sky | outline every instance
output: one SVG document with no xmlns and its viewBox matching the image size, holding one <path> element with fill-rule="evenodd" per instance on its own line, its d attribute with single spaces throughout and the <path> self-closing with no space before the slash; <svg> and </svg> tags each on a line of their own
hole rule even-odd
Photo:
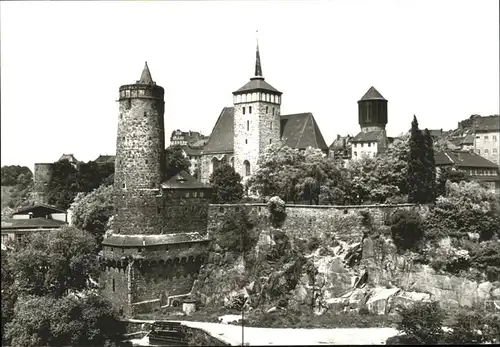
<svg viewBox="0 0 500 347">
<path fill-rule="evenodd" d="M 409 129 L 413 115 L 417 116 L 421 128 L 453 130 L 458 122 L 474 114 L 486 115 L 499 114 L 499 2 L 495 0 L 423 0 L 239 1 L 154 1 L 0 2 L 1 106 L 1 165 L 25 165 L 33 169 L 35 162 L 55 162 L 64 153 L 71 153 L 84 162 L 96 159 L 99 154 L 115 154 L 118 113 L 118 87 L 138 81 L 146 60 L 155 82 L 165 88 L 165 120 L 166 144 L 175 129 L 199 131 L 209 136 L 223 107 L 232 105 L 232 92 L 244 85 L 254 73 L 257 29 L 263 73 L 265 80 L 283 93 L 281 114 L 312 112 L 329 146 L 337 135 L 358 134 L 357 102 L 372 85 L 388 100 L 388 136 L 396 136 Z"/>
</svg>

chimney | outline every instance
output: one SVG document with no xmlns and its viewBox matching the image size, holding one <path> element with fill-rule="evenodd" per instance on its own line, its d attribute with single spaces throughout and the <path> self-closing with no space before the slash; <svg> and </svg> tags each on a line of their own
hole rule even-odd
<svg viewBox="0 0 500 347">
<path fill-rule="evenodd" d="M 339 140 L 341 136 L 338 134 L 337 135 L 337 140 Z"/>
</svg>

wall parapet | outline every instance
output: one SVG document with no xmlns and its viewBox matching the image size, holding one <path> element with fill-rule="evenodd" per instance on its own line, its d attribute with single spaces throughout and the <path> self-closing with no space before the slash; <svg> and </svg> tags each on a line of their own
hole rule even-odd
<svg viewBox="0 0 500 347">
<path fill-rule="evenodd" d="M 425 206 L 425 204 L 420 205 L 411 203 L 404 203 L 402 204 L 381 204 L 359 205 L 315 205 L 293 204 L 286 204 L 285 207 L 288 208 L 300 208 L 323 209 L 334 209 L 343 210 L 347 209 L 380 208 L 389 208 L 408 207 L 412 207 Z M 210 207 L 239 207 L 243 206 L 254 207 L 267 207 L 267 203 L 234 203 L 230 204 L 209 204 Z"/>
</svg>

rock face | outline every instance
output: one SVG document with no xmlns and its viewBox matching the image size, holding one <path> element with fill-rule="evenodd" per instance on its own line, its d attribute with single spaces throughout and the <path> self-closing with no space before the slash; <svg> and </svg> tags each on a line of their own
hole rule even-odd
<svg viewBox="0 0 500 347">
<path fill-rule="evenodd" d="M 500 299 L 500 282 L 485 282 L 481 283 L 450 275 L 438 274 L 429 266 L 414 263 L 411 254 L 399 255 L 390 237 L 384 235 L 384 225 L 376 225 L 382 232 L 373 237 L 360 226 L 358 231 L 350 234 L 364 236 L 352 238 L 335 238 L 335 234 L 323 234 L 312 231 L 309 239 L 294 236 L 275 229 L 264 230 L 260 232 L 254 251 L 245 260 L 240 256 L 233 254 L 229 256 L 217 251 L 212 252 L 209 264 L 205 265 L 201 272 L 198 285 L 194 290 L 199 290 L 205 303 L 230 306 L 243 297 L 247 305 L 267 310 L 273 307 L 286 307 L 297 310 L 308 309 L 319 315 L 326 310 L 343 311 L 366 311 L 376 315 L 393 314 L 399 306 L 409 306 L 418 301 L 438 301 L 445 309 L 460 306 L 472 306 L 482 302 Z M 291 250 L 301 243 L 308 243 L 313 236 L 319 239 L 312 249 L 306 247 L 305 255 L 297 256 Z"/>
</svg>

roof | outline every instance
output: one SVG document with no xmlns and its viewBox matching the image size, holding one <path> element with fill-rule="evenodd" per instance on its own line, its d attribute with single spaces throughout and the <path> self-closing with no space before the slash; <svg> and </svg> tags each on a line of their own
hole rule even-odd
<svg viewBox="0 0 500 347">
<path fill-rule="evenodd" d="M 473 145 L 474 143 L 474 135 L 471 134 L 464 137 L 460 143 L 462 145 Z"/>
<path fill-rule="evenodd" d="M 280 118 L 281 136 L 287 146 L 297 149 L 304 149 L 310 146 L 324 150 L 328 150 L 326 143 L 316 122 L 312 113 L 298 113 L 300 114 L 282 115 Z M 203 149 L 203 154 L 214 153 L 222 153 L 233 152 L 234 140 L 234 107 L 225 107 L 222 111 L 219 117 L 208 141 Z"/>
<path fill-rule="evenodd" d="M 30 219 L 10 219 L 1 222 L 1 229 L 23 229 L 44 228 L 59 228 L 66 224 L 66 223 L 58 220 L 42 218 L 32 218 Z"/>
<path fill-rule="evenodd" d="M 387 100 L 372 86 L 359 101 L 372 100 Z"/>
<path fill-rule="evenodd" d="M 74 156 L 73 154 L 63 154 L 59 159 L 58 161 L 67 160 L 71 163 L 77 163 L 78 161 Z"/>
<path fill-rule="evenodd" d="M 181 172 L 173 176 L 161 184 L 163 189 L 187 189 L 206 188 L 210 188 L 210 186 L 195 179 L 195 178 L 185 171 L 181 171 Z"/>
<path fill-rule="evenodd" d="M 197 232 L 192 233 L 179 233 L 173 234 L 151 235 L 127 235 L 113 234 L 102 241 L 102 245 L 119 246 L 127 246 L 131 247 L 161 245 L 168 244 L 186 243 L 207 241 L 207 238 Z"/>
<path fill-rule="evenodd" d="M 188 146 L 182 146 L 183 151 L 189 156 L 200 156 L 202 152 L 203 148 L 201 147 L 196 148 Z"/>
<path fill-rule="evenodd" d="M 489 168 L 498 169 L 498 165 L 492 162 L 473 152 L 468 151 L 452 150 L 445 150 L 435 154 L 435 162 L 436 166 L 455 165 L 460 168 Z"/>
<path fill-rule="evenodd" d="M 147 62 L 145 62 L 145 65 L 141 75 L 141 77 L 139 81 L 137 81 L 137 84 L 155 84 L 152 78 Z"/>
<path fill-rule="evenodd" d="M 318 148 L 324 150 L 328 150 L 328 147 L 314 118 L 312 113 L 298 113 L 300 114 L 285 115 L 281 116 L 280 124 L 281 128 L 281 138 L 287 146 L 297 149 L 305 149 L 309 147 Z"/>
<path fill-rule="evenodd" d="M 115 161 L 115 156 L 113 155 L 98 155 L 100 156 L 93 161 L 99 164 L 110 163 L 114 163 Z"/>
<path fill-rule="evenodd" d="M 483 117 L 478 117 L 476 120 L 477 124 L 475 130 L 478 131 L 483 131 L 487 132 L 494 131 L 500 131 L 500 116 L 498 115 L 491 115 L 493 116 Z"/>
<path fill-rule="evenodd" d="M 265 81 L 263 77 L 257 76 L 259 77 L 252 77 L 249 82 L 247 82 L 243 87 L 232 93 L 235 94 L 248 91 L 256 91 L 260 90 L 265 91 L 271 91 L 277 94 L 281 95 L 282 93 L 280 92 Z"/>
<path fill-rule="evenodd" d="M 352 140 L 351 138 L 351 142 L 374 142 L 378 141 L 381 136 L 383 136 L 384 131 L 382 130 L 376 130 L 378 131 L 362 132 L 358 133 Z"/>
<path fill-rule="evenodd" d="M 348 135 L 349 136 L 338 136 L 332 143 L 329 148 L 330 149 L 344 149 L 344 143 L 346 147 L 350 147 L 350 142 L 352 138 L 352 137 Z"/>
<path fill-rule="evenodd" d="M 213 129 L 208 141 L 204 147 L 203 153 L 212 153 L 231 152 L 233 151 L 234 141 L 233 139 L 234 135 L 234 107 L 224 107 Z"/>
<path fill-rule="evenodd" d="M 66 213 L 66 211 L 64 210 L 51 205 L 41 203 L 23 208 L 20 209 L 15 212 L 14 215 L 23 214 L 27 214 L 33 210 L 43 208 L 48 210 L 52 212 L 53 213 Z"/>
</svg>

